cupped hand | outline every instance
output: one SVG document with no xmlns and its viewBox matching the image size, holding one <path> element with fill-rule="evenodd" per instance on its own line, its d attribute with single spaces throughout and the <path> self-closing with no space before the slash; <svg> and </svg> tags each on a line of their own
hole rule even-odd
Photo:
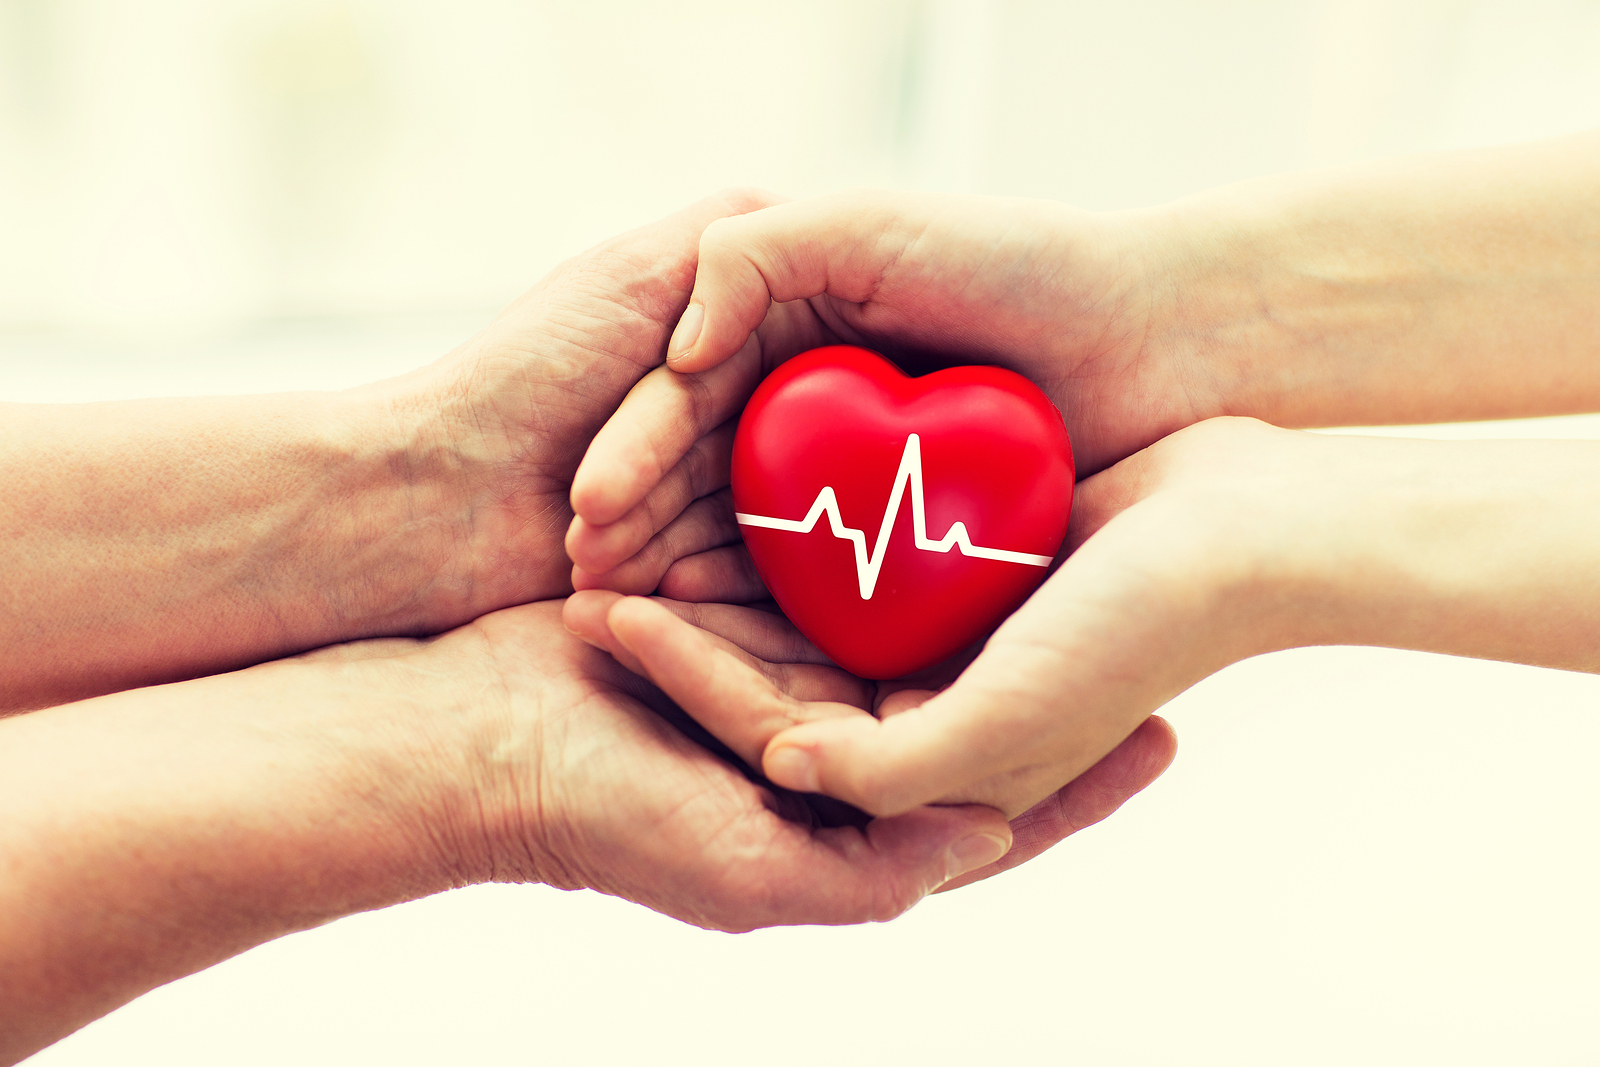
<svg viewBox="0 0 1600 1067">
<path fill-rule="evenodd" d="M 945 688 L 895 693 L 873 715 L 831 706 L 798 714 L 744 672 L 741 685 L 686 685 L 708 658 L 680 634 L 675 664 L 661 611 L 647 627 L 633 599 L 613 607 L 612 643 L 775 782 L 797 791 L 824 793 L 881 816 L 934 802 L 980 803 L 1013 815 L 1053 796 L 1124 742 L 1162 704 L 1209 673 L 1246 656 L 1310 639 L 1303 619 L 1289 626 L 1282 611 L 1298 551 L 1336 557 L 1328 506 L 1305 498 L 1324 489 L 1331 470 L 1358 477 L 1335 461 L 1341 440 L 1277 429 L 1252 420 L 1219 418 L 1188 428 L 1079 484 L 1065 562 Z M 677 562 L 678 585 L 698 600 L 721 601 L 756 597 L 736 546 Z M 739 610 L 702 603 L 700 615 Z M 583 593 L 570 601 L 573 609 L 600 593 Z M 791 709 L 757 716 L 749 708 Z"/>
<path fill-rule="evenodd" d="M 712 221 L 772 204 L 775 198 L 755 191 L 734 191 L 709 198 L 653 224 L 614 238 L 562 264 L 506 309 L 485 330 L 440 361 L 411 375 L 365 388 L 388 406 L 410 441 L 407 477 L 430 495 L 415 502 L 418 512 L 443 511 L 455 529 L 451 559 L 441 560 L 433 584 L 447 605 L 435 614 L 436 629 L 445 629 L 497 608 L 564 595 L 572 586 L 562 541 L 572 516 L 569 499 L 573 477 L 589 442 L 639 380 L 665 359 L 667 339 L 690 295 L 702 232 Z M 655 512 L 676 515 L 689 502 L 719 487 L 716 440 L 683 452 L 654 473 L 662 487 L 650 498 Z"/>
<path fill-rule="evenodd" d="M 987 804 L 1008 812 L 1025 808 L 1096 765 L 1172 697 L 1225 665 L 1260 652 L 1336 639 L 1331 612 L 1319 609 L 1349 547 L 1363 542 L 1357 524 L 1341 515 L 1338 493 L 1361 493 L 1365 461 L 1343 462 L 1348 440 L 1282 430 L 1249 419 L 1215 419 L 1186 429 L 1079 484 L 1065 563 L 993 635 L 955 682 L 900 715 L 831 718 L 794 724 L 767 739 L 760 758 L 768 778 L 791 789 L 826 793 L 881 816 L 935 800 Z"/>
<path fill-rule="evenodd" d="M 686 734 L 698 731 L 656 688 L 564 629 L 560 602 L 497 611 L 428 645 L 429 669 L 470 683 L 471 786 L 450 808 L 430 814 L 428 837 L 452 853 L 443 861 L 465 880 L 539 881 L 565 888 L 588 887 L 635 901 L 701 927 L 736 931 L 777 924 L 837 924 L 890 919 L 939 886 L 998 860 L 1011 844 L 1011 832 L 1001 814 L 981 806 L 924 808 L 853 825 L 814 815 L 799 799 L 763 784 Z"/>
<path fill-rule="evenodd" d="M 650 499 L 687 454 L 700 449 L 725 473 L 727 424 L 771 368 L 806 348 L 835 343 L 857 344 L 883 352 L 913 372 L 962 363 L 993 363 L 1018 371 L 1039 384 L 1065 416 L 1081 473 L 1100 469 L 1219 409 L 1211 384 L 1188 359 L 1157 355 L 1146 343 L 1156 321 L 1165 321 L 1174 298 L 1163 272 L 1152 267 L 1151 237 L 1129 217 L 1098 215 L 1045 201 L 864 191 L 781 204 L 711 223 L 701 239 L 693 295 L 673 334 L 665 365 L 642 380 L 593 443 L 572 485 L 576 518 L 566 545 L 579 570 L 576 585 L 642 593 L 635 575 L 607 576 L 675 518 Z M 686 519 L 680 538 L 708 540 L 726 508 L 712 502 Z"/>
<path fill-rule="evenodd" d="M 772 739 L 799 725 L 888 720 L 911 712 L 934 695 L 933 689 L 954 667 L 946 664 L 900 682 L 876 683 L 857 678 L 832 665 L 779 614 L 721 604 L 691 604 L 593 591 L 574 594 L 563 610 L 567 626 L 641 676 L 647 677 L 750 766 L 759 766 Z M 1152 716 L 1086 774 L 1058 775 L 1060 788 L 1024 807 L 1002 808 L 1010 822 L 1016 845 L 1001 859 L 944 886 L 950 888 L 995 874 L 1032 858 L 1074 832 L 1104 819 L 1163 772 L 1175 752 L 1175 738 L 1164 720 Z"/>
</svg>

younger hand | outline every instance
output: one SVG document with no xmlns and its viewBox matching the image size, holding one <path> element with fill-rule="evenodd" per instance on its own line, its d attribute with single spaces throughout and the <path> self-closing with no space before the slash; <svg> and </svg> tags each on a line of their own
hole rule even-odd
<svg viewBox="0 0 1600 1067">
<path fill-rule="evenodd" d="M 1425 441 L 1325 435 L 1279 429 L 1249 419 L 1214 419 L 1189 427 L 1079 484 L 1065 563 L 992 637 L 959 678 L 909 711 L 881 717 L 833 715 L 788 726 L 767 739 L 760 756 L 767 778 L 790 789 L 825 793 L 881 816 L 929 802 L 981 803 L 1015 813 L 1092 767 L 1173 696 L 1229 663 L 1276 649 L 1319 644 L 1380 645 L 1600 672 L 1600 632 L 1594 591 L 1600 587 L 1599 443 L 1584 441 Z M 737 716 L 739 705 L 729 702 L 717 714 Z"/>
<path fill-rule="evenodd" d="M 1261 571 L 1281 559 L 1283 544 L 1310 544 L 1302 527 L 1327 510 L 1307 488 L 1324 484 L 1328 452 L 1347 442 L 1275 429 L 1250 420 L 1223 419 L 1192 426 L 1078 485 L 1068 542 L 1073 553 L 947 687 L 907 689 L 897 682 L 871 715 L 863 698 L 809 697 L 786 667 L 773 684 L 758 684 L 749 658 L 728 647 L 713 658 L 645 601 L 584 592 L 569 601 L 567 624 L 645 672 L 734 750 L 787 788 L 832 796 L 879 815 L 929 803 L 985 803 L 1013 817 L 1057 793 L 1110 753 L 1171 697 L 1225 664 L 1296 638 L 1272 613 L 1277 604 Z M 698 601 L 754 600 L 763 595 L 742 545 L 673 561 L 674 588 Z M 592 620 L 575 625 L 575 611 L 594 611 L 599 596 L 611 596 L 607 628 Z M 693 609 L 702 621 L 742 609 L 703 603 Z M 791 661 L 793 655 L 764 652 L 735 635 L 735 641 L 766 660 Z M 718 673 L 697 683 L 710 663 Z"/>
</svg>

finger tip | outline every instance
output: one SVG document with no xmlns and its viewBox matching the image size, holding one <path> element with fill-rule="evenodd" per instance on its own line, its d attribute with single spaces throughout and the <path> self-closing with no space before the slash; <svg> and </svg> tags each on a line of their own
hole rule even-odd
<svg viewBox="0 0 1600 1067">
<path fill-rule="evenodd" d="M 1151 782 L 1166 771 L 1175 759 L 1178 749 L 1178 740 L 1176 732 L 1170 722 L 1159 716 L 1151 715 L 1141 727 L 1151 739 L 1149 743 L 1150 778 Z"/>
<path fill-rule="evenodd" d="M 784 729 L 769 740 L 762 753 L 763 770 L 773 781 L 799 791 L 821 793 L 847 802 L 877 817 L 898 816 L 937 798 L 923 795 L 922 784 L 907 777 L 894 758 L 895 753 L 883 747 L 880 721 L 868 714 L 813 719 Z"/>
<path fill-rule="evenodd" d="M 609 628 L 620 637 L 633 635 L 641 625 L 645 625 L 656 616 L 657 611 L 666 611 L 646 596 L 630 594 L 620 596 L 607 607 L 606 617 Z"/>
<path fill-rule="evenodd" d="M 1151 714 L 1141 728 L 1156 732 L 1163 738 L 1167 745 L 1175 751 L 1178 743 L 1178 739 L 1175 729 L 1170 722 L 1160 715 Z"/>
<path fill-rule="evenodd" d="M 761 763 L 763 772 L 769 780 L 784 788 L 803 793 L 818 793 L 822 791 L 815 753 L 808 746 L 793 744 L 779 744 L 775 738 L 763 751 Z"/>
<path fill-rule="evenodd" d="M 575 491 L 572 495 L 571 506 L 576 516 L 584 520 L 590 528 L 608 526 L 624 517 L 638 500 L 614 485 L 585 493 L 581 499 Z"/>
<path fill-rule="evenodd" d="M 580 515 L 575 514 L 569 525 L 563 540 L 563 547 L 569 559 L 577 566 L 582 566 L 584 561 L 581 557 L 587 554 L 588 547 L 593 538 L 594 527 Z"/>
<path fill-rule="evenodd" d="M 600 527 L 578 515 L 569 527 L 564 543 L 566 554 L 575 566 L 575 573 L 580 568 L 592 578 L 613 570 L 637 552 L 637 547 L 625 552 L 629 546 L 612 544 L 616 536 L 608 536 L 608 532 L 616 527 Z"/>
<path fill-rule="evenodd" d="M 574 477 L 569 493 L 569 503 L 575 515 L 575 520 L 581 520 L 590 528 L 607 526 L 623 517 L 637 501 L 631 497 L 644 495 L 637 490 L 638 474 L 624 464 L 608 463 L 591 455 L 585 457 Z"/>
<path fill-rule="evenodd" d="M 568 632 L 597 647 L 606 648 L 607 627 L 606 621 L 611 599 L 621 595 L 601 590 L 577 592 L 567 598 L 562 608 L 562 621 Z"/>
<path fill-rule="evenodd" d="M 1145 787 L 1163 774 L 1175 759 L 1177 748 L 1177 736 L 1170 723 L 1159 716 L 1150 715 L 1118 747 L 1103 760 L 1116 775 L 1124 786 L 1136 791 Z"/>
<path fill-rule="evenodd" d="M 604 589 L 579 590 L 567 598 L 567 608 L 575 610 L 592 610 L 599 605 L 608 607 L 613 600 L 622 598 L 623 594 Z"/>
</svg>

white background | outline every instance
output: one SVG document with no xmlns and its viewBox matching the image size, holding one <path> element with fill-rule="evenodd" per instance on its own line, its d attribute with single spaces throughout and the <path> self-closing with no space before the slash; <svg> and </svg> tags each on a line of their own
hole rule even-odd
<svg viewBox="0 0 1600 1067">
<path fill-rule="evenodd" d="M 797 196 L 861 183 L 1044 196 L 1104 209 L 1147 205 L 1233 179 L 1427 149 L 1513 141 L 1600 125 L 1600 2 L 1546 0 L 992 2 L 617 3 L 0 0 L 0 399 L 50 401 L 343 386 L 407 370 L 448 350 L 557 260 L 723 185 L 757 183 Z M 499 885 L 460 891 L 291 936 L 148 995 L 37 1057 L 37 1064 L 595 1063 L 1572 1064 L 1599 1062 L 1600 860 L 1600 677 L 1394 651 L 1335 648 L 1285 652 L 1229 667 L 1168 706 L 1182 742 L 1173 770 L 1115 817 L 1002 878 L 935 899 L 887 926 L 712 935 L 596 894 Z M 1473 436 L 1600 436 L 1600 418 L 1402 431 Z"/>
</svg>

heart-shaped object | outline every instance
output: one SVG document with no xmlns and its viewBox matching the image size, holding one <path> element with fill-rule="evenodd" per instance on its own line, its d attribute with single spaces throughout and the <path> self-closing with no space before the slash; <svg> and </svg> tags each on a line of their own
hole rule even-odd
<svg viewBox="0 0 1600 1067">
<path fill-rule="evenodd" d="M 771 594 L 792 622 L 838 665 L 864 678 L 893 679 L 938 662 L 970 645 L 1017 607 L 1042 581 L 1065 536 L 1074 482 L 1073 457 L 1062 417 L 1042 392 L 1022 376 L 994 367 L 962 366 L 912 379 L 878 354 L 852 346 L 832 346 L 797 355 L 768 376 L 752 395 L 738 426 L 731 463 L 733 500 L 744 541 Z"/>
</svg>

